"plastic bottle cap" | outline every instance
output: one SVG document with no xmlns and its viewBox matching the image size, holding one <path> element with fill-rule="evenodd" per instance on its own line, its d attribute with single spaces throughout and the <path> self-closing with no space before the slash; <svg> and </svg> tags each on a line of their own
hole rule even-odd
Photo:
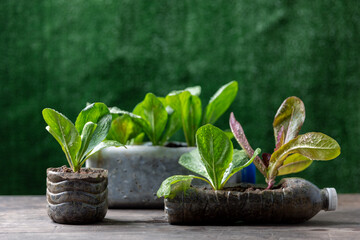
<svg viewBox="0 0 360 240">
<path fill-rule="evenodd" d="M 338 202 L 337 193 L 335 188 L 326 188 L 326 190 L 328 194 L 328 209 L 325 211 L 335 211 L 337 207 Z"/>
</svg>

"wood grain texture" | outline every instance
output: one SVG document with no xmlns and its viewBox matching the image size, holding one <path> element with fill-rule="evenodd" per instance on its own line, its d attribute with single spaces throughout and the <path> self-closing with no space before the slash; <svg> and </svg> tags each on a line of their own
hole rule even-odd
<svg viewBox="0 0 360 240">
<path fill-rule="evenodd" d="M 199 240 L 204 239 L 305 239 L 359 239 L 360 229 L 360 194 L 339 195 L 339 203 L 338 210 L 334 212 L 321 212 L 308 222 L 294 225 L 246 225 L 241 223 L 230 226 L 175 226 L 167 224 L 163 210 L 130 210 L 110 209 L 103 222 L 89 225 L 63 225 L 52 222 L 46 214 L 46 196 L 0 196 L 0 239 L 95 239 L 105 240 L 110 239 L 195 239 Z"/>
</svg>

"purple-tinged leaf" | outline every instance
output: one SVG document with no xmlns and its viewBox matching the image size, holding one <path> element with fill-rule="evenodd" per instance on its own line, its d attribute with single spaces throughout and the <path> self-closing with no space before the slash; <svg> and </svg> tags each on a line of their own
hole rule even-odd
<svg viewBox="0 0 360 240">
<path fill-rule="evenodd" d="M 271 154 L 269 153 L 263 153 L 262 156 L 262 160 L 265 166 L 268 167 L 269 165 L 270 160 L 271 158 Z"/>
<path fill-rule="evenodd" d="M 236 120 L 234 115 L 232 112 L 230 115 L 230 120 L 229 122 L 231 130 L 233 133 L 235 138 L 244 151 L 245 151 L 250 159 L 253 156 L 254 152 L 253 148 L 250 145 L 246 137 L 242 127 L 240 123 Z M 262 174 L 266 177 L 267 173 L 267 168 L 264 164 L 260 158 L 261 157 L 256 156 L 254 160 L 255 165 Z"/>
<path fill-rule="evenodd" d="M 283 164 L 278 170 L 278 176 L 294 173 L 296 173 L 304 170 L 309 167 L 312 163 L 313 161 L 310 159 L 300 154 L 294 153 L 296 154 L 292 154 L 286 158 Z"/>
<path fill-rule="evenodd" d="M 282 127 L 284 128 L 284 140 L 283 144 L 285 144 L 291 140 L 297 137 L 305 119 L 305 108 L 303 102 L 297 97 L 293 96 L 288 98 L 282 103 L 275 116 L 273 124 L 275 140 L 277 144 L 278 137 Z"/>
<path fill-rule="evenodd" d="M 274 150 L 274 152 L 281 147 L 284 143 L 285 138 L 284 131 L 284 127 L 283 125 L 277 135 L 276 146 Z"/>
<path fill-rule="evenodd" d="M 269 169 L 267 179 L 275 179 L 278 173 L 278 169 L 282 166 L 289 155 L 294 154 L 299 154 L 311 160 L 330 160 L 336 158 L 340 153 L 340 146 L 335 140 L 328 136 L 322 133 L 314 132 L 310 132 L 303 135 L 300 135 L 294 139 L 285 144 L 279 149 L 272 154 L 270 161 Z"/>
</svg>

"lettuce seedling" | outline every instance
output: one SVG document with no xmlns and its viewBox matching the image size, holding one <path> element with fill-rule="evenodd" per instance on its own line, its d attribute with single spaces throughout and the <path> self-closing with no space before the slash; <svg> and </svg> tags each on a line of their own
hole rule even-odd
<svg viewBox="0 0 360 240">
<path fill-rule="evenodd" d="M 198 128 L 202 125 L 209 123 L 213 124 L 229 107 L 234 100 L 238 90 L 238 85 L 236 81 L 232 81 L 219 89 L 210 100 L 203 115 L 201 101 L 199 97 L 201 90 L 200 86 L 191 87 L 184 90 L 177 91 L 173 91 L 165 97 L 157 97 L 151 93 L 146 94 L 145 99 L 137 105 L 131 113 L 121 110 L 115 107 L 109 109 L 113 115 L 113 119 L 109 134 L 106 138 L 118 141 L 124 144 L 137 142 L 141 141 L 145 133 L 153 145 L 162 145 L 183 126 L 184 135 L 188 146 L 195 146 L 195 134 Z"/>
<path fill-rule="evenodd" d="M 141 118 L 141 117 L 129 112 L 120 109 L 116 107 L 109 108 L 112 117 L 112 121 L 110 129 L 108 134 L 106 138 L 108 140 L 114 140 L 119 142 L 125 145 L 130 145 L 141 144 L 145 135 L 142 129 L 137 123 L 136 118 Z"/>
<path fill-rule="evenodd" d="M 172 176 L 163 181 L 157 193 L 157 197 L 172 197 L 178 190 L 185 190 L 190 187 L 192 179 L 197 178 L 209 183 L 214 190 L 221 190 L 232 175 L 239 171 L 250 164 L 256 156 L 260 153 L 260 149 L 256 149 L 250 159 L 247 155 L 244 150 L 240 150 L 234 149 L 231 141 L 225 133 L 220 129 L 209 124 L 208 124 L 199 128 L 196 133 L 196 137 L 197 149 L 182 155 L 179 161 L 179 164 L 191 171 L 200 175 L 202 177 L 191 175 L 178 175 Z"/>
<path fill-rule="evenodd" d="M 170 107 L 165 106 L 161 98 L 156 97 L 153 93 L 149 93 L 145 95 L 145 99 L 136 106 L 133 111 L 134 115 L 132 119 L 140 126 L 152 143 L 154 145 L 163 145 L 175 132 L 181 128 L 179 114 Z"/>
<path fill-rule="evenodd" d="M 89 105 L 81 111 L 76 120 L 75 125 L 66 117 L 62 114 L 53 109 L 45 108 L 42 112 L 43 118 L 48 125 L 46 129 L 58 142 L 61 146 L 65 154 L 70 167 L 74 172 L 79 171 L 81 167 L 87 159 L 100 150 L 110 146 L 124 146 L 116 141 L 103 141 L 107 135 L 111 124 L 111 115 L 107 107 L 104 103 L 94 103 Z"/>
<path fill-rule="evenodd" d="M 136 144 L 141 143 L 145 135 L 146 135 L 153 145 L 162 145 L 177 131 L 181 128 L 181 121 L 179 113 L 173 110 L 166 102 L 165 98 L 157 97 L 153 93 L 148 93 L 143 101 L 137 104 L 132 113 L 131 112 L 123 111 L 116 107 L 110 108 L 110 111 L 113 116 L 111 127 L 107 139 L 110 139 L 118 141 L 124 144 Z"/>
<path fill-rule="evenodd" d="M 293 96 L 288 98 L 282 103 L 275 116 L 273 124 L 275 140 L 275 148 L 273 153 L 264 153 L 261 158 L 257 156 L 254 160 L 255 165 L 264 176 L 268 185 L 267 189 L 270 189 L 274 185 L 276 176 L 284 175 L 292 173 L 296 173 L 304 170 L 309 167 L 314 160 L 330 160 L 336 158 L 340 153 L 340 146 L 334 139 L 322 133 L 316 132 L 310 132 L 302 135 L 298 135 L 305 119 L 305 107 L 302 101 L 298 98 Z M 233 113 L 231 113 L 230 120 L 230 126 L 233 133 L 240 146 L 244 149 L 248 156 L 252 156 L 254 152 L 247 139 L 240 123 L 235 118 Z"/>
<path fill-rule="evenodd" d="M 195 146 L 195 133 L 200 126 L 207 124 L 214 124 L 224 112 L 228 109 L 235 98 L 238 90 L 238 84 L 235 80 L 222 86 L 211 98 L 203 113 L 202 104 L 199 96 L 201 92 L 201 88 L 198 86 L 179 91 L 174 91 L 165 97 L 165 102 L 166 106 L 170 106 L 180 117 L 186 142 L 188 146 Z"/>
</svg>

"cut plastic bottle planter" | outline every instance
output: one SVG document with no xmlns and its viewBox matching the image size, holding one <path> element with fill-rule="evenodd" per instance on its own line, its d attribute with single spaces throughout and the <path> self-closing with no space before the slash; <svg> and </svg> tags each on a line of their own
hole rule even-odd
<svg viewBox="0 0 360 240">
<path fill-rule="evenodd" d="M 197 188 L 190 188 L 185 193 L 181 191 L 172 199 L 165 198 L 165 211 L 170 224 L 223 224 L 237 222 L 239 221 L 257 223 L 298 223 L 306 221 L 310 219 L 322 210 L 329 211 L 335 211 L 337 204 L 337 196 L 335 188 L 326 188 L 321 190 L 311 183 L 303 179 L 297 178 L 288 178 L 282 180 L 276 188 L 271 190 L 256 189 L 255 185 L 243 184 L 238 187 L 215 191 L 211 189 Z"/>
</svg>

